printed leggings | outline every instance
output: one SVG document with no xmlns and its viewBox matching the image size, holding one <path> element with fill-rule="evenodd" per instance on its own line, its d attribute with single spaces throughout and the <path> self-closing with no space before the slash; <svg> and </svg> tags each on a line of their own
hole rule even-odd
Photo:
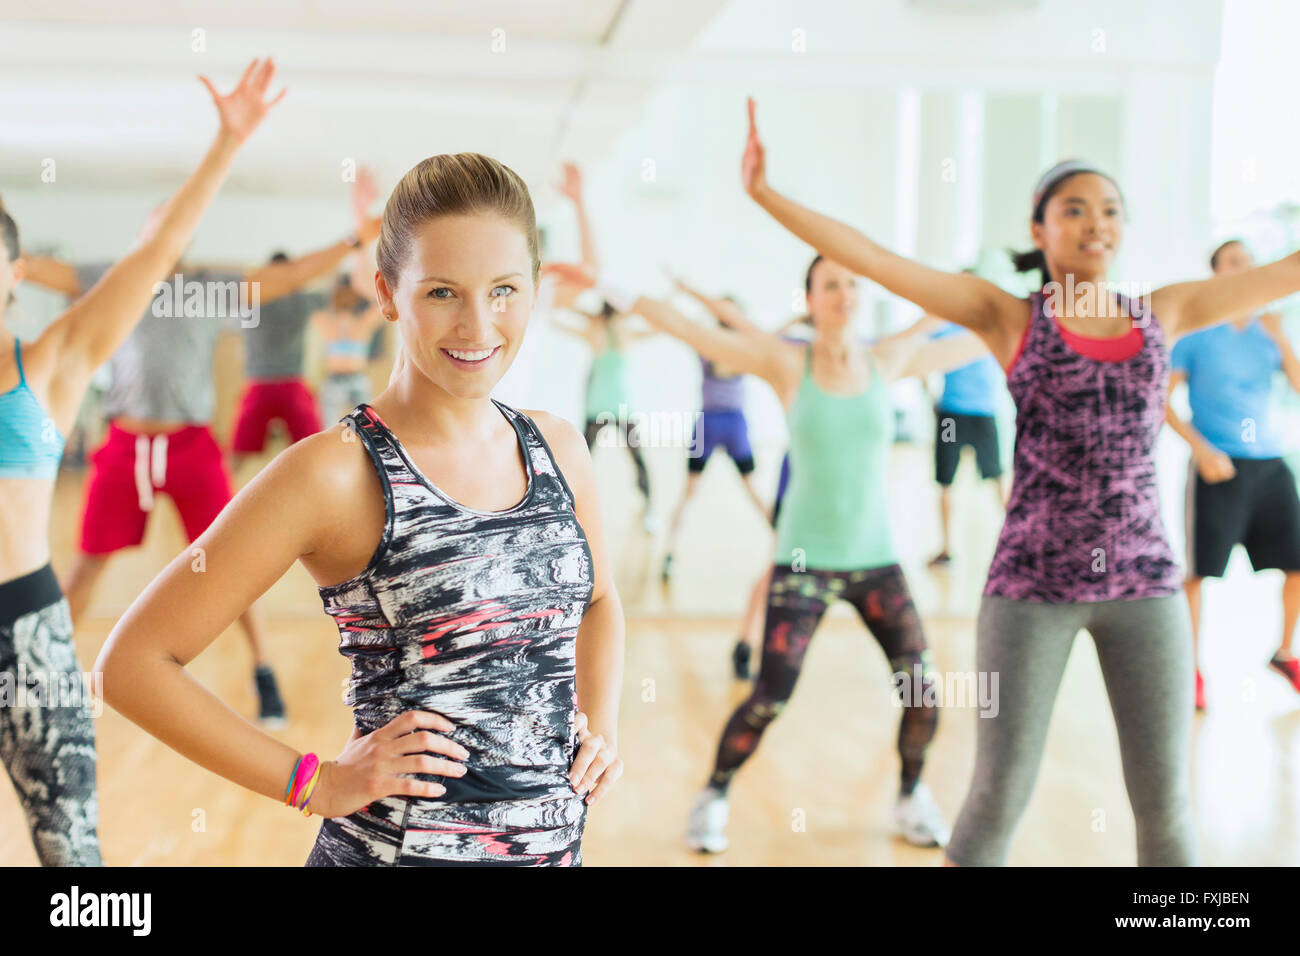
<svg viewBox="0 0 1300 956">
<path fill-rule="evenodd" d="M 40 570 L 0 584 L 0 689 L 0 755 L 17 792 L 42 866 L 103 866 L 97 830 L 96 756 L 92 707 L 75 653 L 69 608 L 49 564 Z"/>
<path fill-rule="evenodd" d="M 760 672 L 751 695 L 732 713 L 721 738 L 709 786 L 725 792 L 738 768 L 755 752 L 764 731 L 782 711 L 792 694 L 811 640 L 832 599 L 842 598 L 852 605 L 881 646 L 890 663 L 895 689 L 903 703 L 897 746 L 902 760 L 901 793 L 911 794 L 920 778 L 926 752 L 938 725 L 934 675 L 922 627 L 903 574 L 898 565 L 852 571 L 809 570 L 798 572 L 779 564 L 774 568 L 768 596 Z M 913 682 L 912 692 L 901 695 L 901 681 Z"/>
</svg>

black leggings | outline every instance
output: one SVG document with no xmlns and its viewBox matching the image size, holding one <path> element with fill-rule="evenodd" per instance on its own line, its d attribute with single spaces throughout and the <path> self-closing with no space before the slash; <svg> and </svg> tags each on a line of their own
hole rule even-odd
<svg viewBox="0 0 1300 956">
<path fill-rule="evenodd" d="M 638 488 L 648 504 L 650 497 L 648 473 L 639 442 L 639 437 L 636 427 L 626 422 L 613 421 L 605 422 L 595 419 L 588 419 L 585 428 L 585 438 L 589 450 L 594 446 L 596 439 L 603 427 L 610 425 L 618 429 L 624 446 L 628 448 L 636 469 Z"/>
<path fill-rule="evenodd" d="M 831 600 L 839 597 L 851 603 L 886 654 L 894 675 L 896 694 L 903 679 L 913 683 L 912 692 L 902 695 L 903 709 L 897 745 L 902 759 L 901 792 L 909 795 L 919 780 L 927 748 L 936 731 L 938 716 L 935 682 L 924 634 L 904 576 L 898 565 L 854 571 L 791 571 L 785 564 L 774 567 L 768 597 L 760 672 L 751 695 L 734 711 L 723 732 L 709 786 L 725 792 L 738 768 L 754 753 L 767 726 L 779 715 L 792 694 L 811 640 Z"/>
</svg>

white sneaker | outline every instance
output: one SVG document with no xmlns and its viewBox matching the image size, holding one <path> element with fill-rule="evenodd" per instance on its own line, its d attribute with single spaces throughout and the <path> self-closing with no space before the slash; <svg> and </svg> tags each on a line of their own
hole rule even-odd
<svg viewBox="0 0 1300 956">
<path fill-rule="evenodd" d="M 647 512 L 644 517 L 643 522 L 643 527 L 646 534 L 653 535 L 657 534 L 662 529 L 662 523 L 658 516 L 652 512 Z"/>
<path fill-rule="evenodd" d="M 706 788 L 700 793 L 690 814 L 686 844 L 689 849 L 697 852 L 720 853 L 726 850 L 728 845 L 725 829 L 729 814 L 729 803 L 726 796 L 711 788 Z"/>
<path fill-rule="evenodd" d="M 951 834 L 943 816 L 926 784 L 920 782 L 909 796 L 900 796 L 895 808 L 895 818 L 901 834 L 910 844 L 930 848 L 946 846 Z"/>
</svg>

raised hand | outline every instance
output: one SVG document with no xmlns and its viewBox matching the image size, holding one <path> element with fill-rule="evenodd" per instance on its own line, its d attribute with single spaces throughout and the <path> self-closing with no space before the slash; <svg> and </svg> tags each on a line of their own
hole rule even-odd
<svg viewBox="0 0 1300 956">
<path fill-rule="evenodd" d="M 556 186 L 560 193 L 579 205 L 582 201 L 582 180 L 580 171 L 577 165 L 571 162 L 565 162 L 563 166 L 563 181 Z"/>
<path fill-rule="evenodd" d="M 378 197 L 379 193 L 370 168 L 362 166 L 357 169 L 356 179 L 352 185 L 351 200 L 354 219 L 358 232 L 362 232 L 362 227 L 369 217 L 369 210 Z"/>
<path fill-rule="evenodd" d="M 747 104 L 749 124 L 748 135 L 742 159 L 742 183 L 745 190 L 751 197 L 757 198 L 766 187 L 764 149 L 757 132 L 755 116 L 756 103 L 752 97 L 747 97 Z"/>
<path fill-rule="evenodd" d="M 274 61 L 269 59 L 254 59 L 246 69 L 235 89 L 229 94 L 222 96 L 206 76 L 200 75 L 199 79 L 208 90 L 219 113 L 222 129 L 239 143 L 243 143 L 259 125 L 269 110 L 283 98 L 288 89 L 283 90 L 272 100 L 266 101 L 265 96 L 275 71 Z"/>
</svg>

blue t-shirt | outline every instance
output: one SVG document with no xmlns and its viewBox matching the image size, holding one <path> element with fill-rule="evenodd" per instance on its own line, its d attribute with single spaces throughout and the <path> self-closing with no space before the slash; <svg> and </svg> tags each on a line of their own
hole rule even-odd
<svg viewBox="0 0 1300 956">
<path fill-rule="evenodd" d="M 1274 429 L 1271 416 L 1273 375 L 1281 369 L 1281 356 L 1276 344 L 1255 318 L 1240 332 L 1228 322 L 1186 336 L 1176 343 L 1171 354 L 1172 369 L 1186 372 L 1193 426 L 1209 443 L 1230 457 L 1256 459 L 1274 458 L 1281 455 L 1281 443 Z"/>
<path fill-rule="evenodd" d="M 1002 385 L 1005 376 L 996 360 L 990 354 L 945 374 L 943 392 L 938 402 L 938 408 L 956 414 L 987 417 L 996 416 L 998 390 Z M 930 335 L 931 340 L 964 333 L 966 329 L 951 323 L 945 323 L 944 327 Z"/>
</svg>

